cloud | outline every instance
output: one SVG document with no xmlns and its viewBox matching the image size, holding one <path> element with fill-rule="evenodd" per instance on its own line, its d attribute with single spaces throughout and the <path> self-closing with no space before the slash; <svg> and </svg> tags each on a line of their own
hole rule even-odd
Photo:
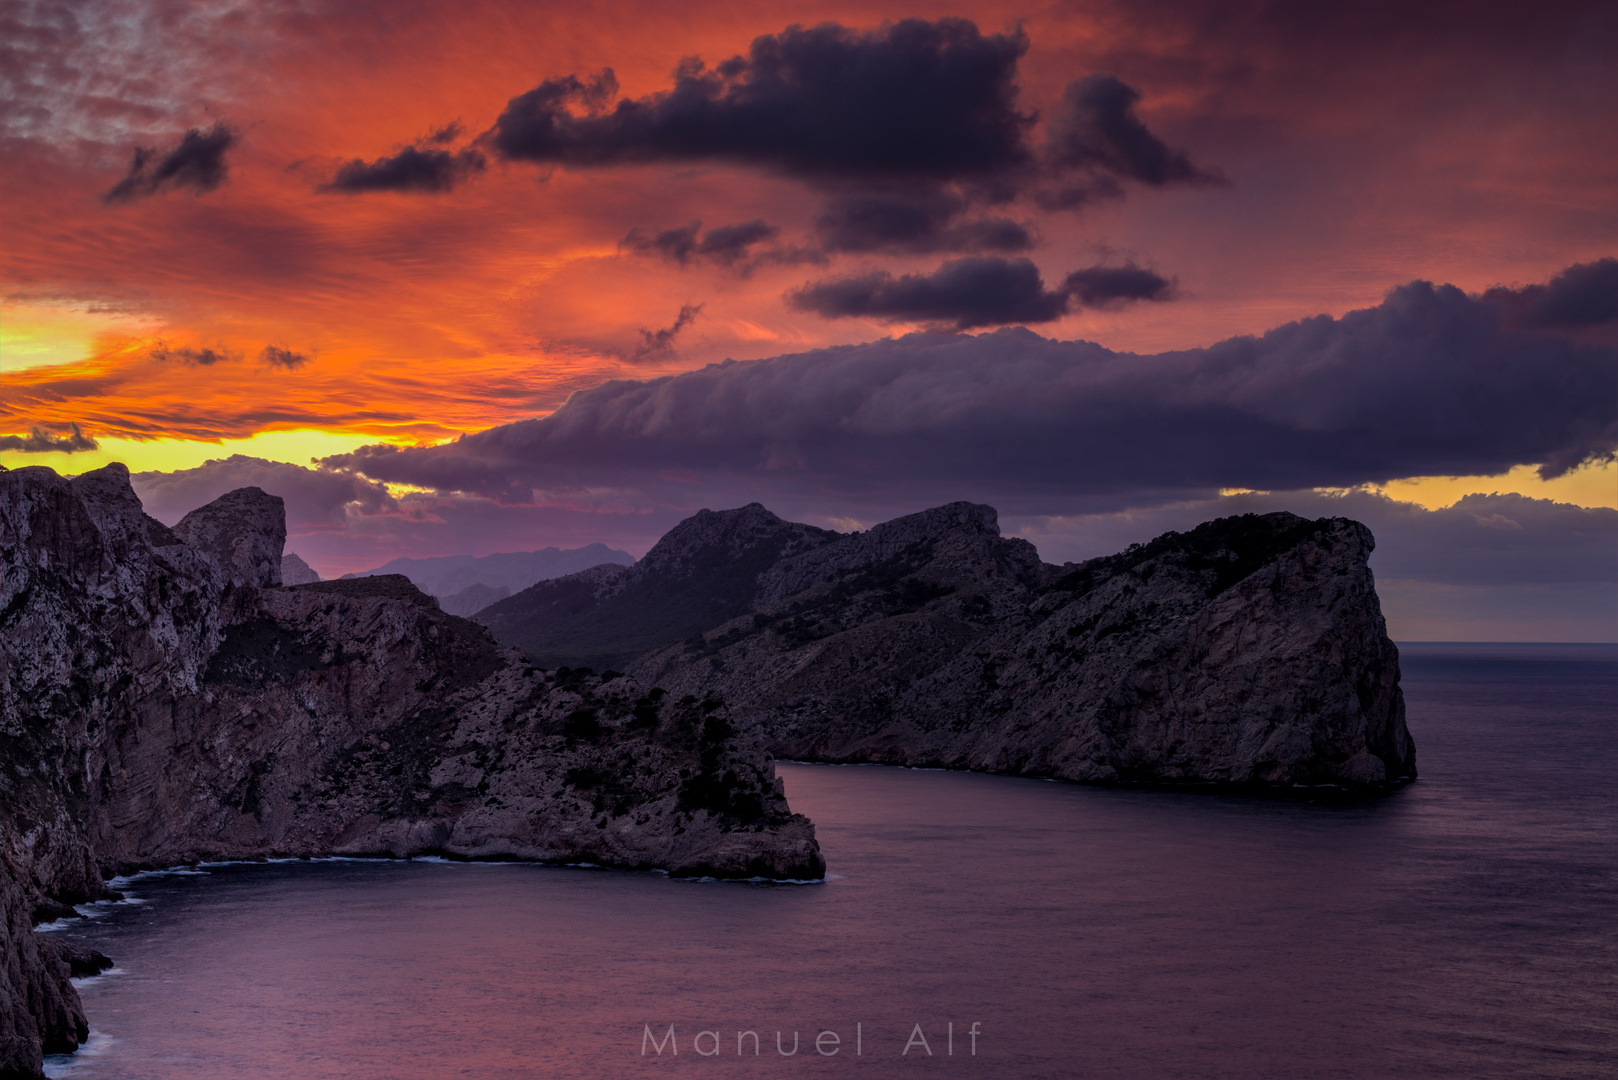
<svg viewBox="0 0 1618 1080">
<path fill-rule="evenodd" d="M 1177 183 L 1218 183 L 1223 179 L 1194 165 L 1184 153 L 1172 149 L 1149 131 L 1134 109 L 1142 94 L 1112 75 L 1093 75 L 1070 84 L 1065 91 L 1063 106 L 1048 132 L 1048 158 L 1054 165 L 1101 172 L 1155 186 Z"/>
<path fill-rule="evenodd" d="M 1573 265 L 1545 284 L 1516 289 L 1496 287 L 1485 292 L 1481 299 L 1500 308 L 1508 322 L 1531 329 L 1556 329 L 1575 330 L 1608 325 L 1618 321 L 1618 259 L 1608 257 L 1593 262 Z"/>
<path fill-rule="evenodd" d="M 354 158 L 340 166 L 330 181 L 320 186 L 319 191 L 352 194 L 381 191 L 422 192 L 439 193 L 448 191 L 470 176 L 486 169 L 486 160 L 482 152 L 469 148 L 455 152 L 434 147 L 407 146 L 395 154 L 369 162 Z M 453 124 L 427 138 L 426 142 L 437 142 L 454 138 L 459 128 Z"/>
<path fill-rule="evenodd" d="M 617 90 L 610 70 L 588 81 L 572 76 L 549 80 L 510 101 L 489 133 L 490 145 L 505 159 L 580 166 L 712 160 L 759 167 L 802 178 L 902 176 L 956 178 L 984 175 L 1028 160 L 1025 133 L 1034 118 L 1015 109 L 1017 63 L 1029 45 L 1022 33 L 983 36 L 970 21 L 906 19 L 862 34 L 831 23 L 756 37 L 746 57 L 736 56 L 710 69 L 695 57 L 680 63 L 670 90 L 605 106 Z"/>
<path fill-rule="evenodd" d="M 266 345 L 260 353 L 260 359 L 263 364 L 288 370 L 294 370 L 306 364 L 309 358 L 306 354 L 298 353 L 286 348 L 270 345 Z"/>
<path fill-rule="evenodd" d="M 845 516 L 855 504 L 912 506 L 966 497 L 993 501 L 1007 513 L 1067 513 L 1197 497 L 1231 486 L 1262 491 L 1349 486 L 1417 475 L 1493 475 L 1521 463 L 1576 462 L 1610 456 L 1618 445 L 1618 348 L 1555 334 L 1503 331 L 1493 307 L 1452 287 L 1417 281 L 1391 290 L 1382 304 L 1337 318 L 1318 316 L 1202 348 L 1147 355 L 1116 353 L 1091 343 L 1052 341 L 1020 328 L 976 336 L 921 334 L 752 362 L 727 363 L 649 381 L 616 380 L 579 393 L 548 417 L 504 425 L 438 447 L 404 450 L 372 448 L 328 460 L 372 478 L 523 503 L 581 492 L 620 491 L 635 505 L 687 504 L 696 495 L 818 505 L 833 496 Z"/>
<path fill-rule="evenodd" d="M 637 361 L 660 358 L 672 354 L 674 341 L 683 329 L 692 323 L 702 309 L 702 305 L 687 305 L 681 307 L 676 319 L 671 326 L 654 331 L 641 330 L 642 341 L 631 356 L 632 360 Z"/>
<path fill-rule="evenodd" d="M 1176 284 L 1153 272 L 1130 264 L 1119 267 L 1096 266 L 1071 273 L 1064 279 L 1063 291 L 1082 306 L 1096 308 L 1114 307 L 1133 301 L 1161 301 L 1174 299 L 1176 295 Z"/>
<path fill-rule="evenodd" d="M 188 129 L 175 148 L 160 156 L 158 149 L 137 147 L 127 174 L 101 197 L 105 204 L 121 203 L 156 194 L 165 189 L 189 187 L 198 195 L 216 190 L 229 174 L 224 154 L 239 141 L 237 132 L 221 120 L 208 129 Z"/>
<path fill-rule="evenodd" d="M 697 57 L 681 61 L 670 90 L 616 101 L 617 82 L 610 68 L 589 79 L 556 77 L 513 99 L 480 142 L 502 158 L 581 168 L 706 161 L 759 169 L 811 183 L 830 193 L 814 228 L 823 252 L 955 253 L 1020 252 L 1035 242 L 1026 226 L 1005 216 L 970 216 L 976 206 L 1004 204 L 1030 194 L 1045 209 L 1072 209 L 1100 197 L 1122 196 L 1125 184 L 1211 183 L 1219 179 L 1151 133 L 1135 111 L 1141 93 L 1109 74 L 1073 82 L 1042 146 L 1031 140 L 1038 114 L 1018 110 L 1017 67 L 1030 42 L 1022 32 L 984 35 L 967 19 L 911 19 L 860 33 L 830 22 L 757 37 L 748 52 L 709 68 Z M 696 244 L 690 230 L 672 230 L 652 238 L 631 234 L 636 243 Z"/>
<path fill-rule="evenodd" d="M 1115 307 L 1137 300 L 1165 301 L 1174 297 L 1173 283 L 1139 267 L 1095 267 L 1070 273 L 1060 288 L 1048 291 L 1035 264 L 1026 258 L 970 257 L 947 261 L 931 275 L 910 274 L 898 278 L 881 271 L 815 283 L 789 294 L 789 303 L 798 310 L 811 311 L 829 318 L 870 317 L 886 321 L 925 322 L 964 330 L 987 326 L 1049 322 L 1065 316 L 1072 306 Z"/>
<path fill-rule="evenodd" d="M 779 235 L 780 229 L 760 219 L 736 224 L 716 227 L 699 236 L 702 223 L 698 222 L 648 235 L 637 227 L 625 237 L 620 246 L 637 252 L 657 254 L 682 266 L 697 261 L 710 261 L 723 265 L 731 265 L 748 255 L 750 249 Z"/>
<path fill-rule="evenodd" d="M 870 317 L 888 321 L 929 322 L 963 330 L 984 326 L 1054 321 L 1067 312 L 1068 304 L 1065 293 L 1046 290 L 1038 269 L 1031 260 L 990 257 L 969 257 L 948 261 L 931 275 L 908 274 L 898 278 L 884 271 L 814 283 L 789 294 L 789 303 L 798 310 L 815 312 L 829 318 Z"/>
<path fill-rule="evenodd" d="M 71 434 L 56 437 L 41 427 L 33 426 L 27 436 L 8 435 L 0 437 L 0 450 L 28 453 L 71 453 L 100 449 L 95 439 L 83 435 L 78 424 L 70 424 Z"/>
<path fill-rule="evenodd" d="M 131 481 L 147 512 L 171 526 L 187 513 L 238 487 L 256 486 L 285 500 L 289 534 L 340 531 L 347 527 L 351 515 L 378 515 L 398 512 L 399 506 L 383 485 L 354 475 L 234 454 L 228 458 L 211 460 L 196 468 L 171 472 L 145 472 L 132 474 Z"/>
<path fill-rule="evenodd" d="M 924 187 L 913 190 L 863 191 L 828 198 L 813 228 L 826 251 L 913 253 L 954 252 L 1019 252 L 1033 247 L 1033 237 L 1025 226 L 1002 216 L 960 221 L 969 204 L 962 196 L 946 189 Z"/>
<path fill-rule="evenodd" d="M 148 355 L 154 360 L 161 362 L 177 361 L 192 366 L 212 366 L 219 363 L 240 360 L 242 354 L 222 348 L 200 348 L 188 346 L 170 346 L 165 343 L 160 342 L 148 349 Z"/>
</svg>

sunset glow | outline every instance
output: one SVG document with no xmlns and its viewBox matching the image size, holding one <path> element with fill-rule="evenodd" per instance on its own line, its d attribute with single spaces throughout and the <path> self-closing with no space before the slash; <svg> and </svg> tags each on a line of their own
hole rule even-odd
<svg viewBox="0 0 1618 1080">
<path fill-rule="evenodd" d="M 927 331 L 984 334 L 1007 325 L 1150 360 L 1311 319 L 1373 309 L 1414 280 L 1510 297 L 1618 253 L 1618 143 L 1606 137 L 1615 93 L 1611 17 L 1593 6 L 1555 5 L 1532 25 L 1454 5 L 1358 6 L 1280 16 L 1261 6 L 1081 4 L 560 4 L 252 5 L 121 2 L 58 13 L 23 7 L 7 33 L 0 415 L 5 464 L 79 472 L 118 460 L 138 474 L 175 473 L 236 457 L 340 471 L 414 502 L 391 525 L 350 504 L 346 524 L 290 542 L 333 571 L 388 557 L 601 539 L 638 548 L 704 501 L 781 500 L 816 522 L 874 520 L 944 494 L 894 478 L 879 496 L 822 474 L 814 497 L 769 481 L 799 450 L 767 451 L 751 480 L 720 483 L 693 462 L 667 461 L 698 479 L 683 489 L 591 480 L 590 498 L 513 480 L 498 495 L 362 465 L 361 447 L 424 448 L 553 413 L 580 390 Z M 888 161 L 892 132 L 858 152 L 835 145 L 775 145 L 770 125 L 683 142 L 677 94 L 708 94 L 703 115 L 744 117 L 784 86 L 818 94 L 809 66 L 774 87 L 767 57 L 799 48 L 962 64 L 943 84 L 989 95 L 949 123 L 985 141 L 971 154 L 917 144 L 915 161 Z M 1612 429 L 1584 416 L 1578 448 L 1515 449 L 1322 472 L 1293 491 L 1356 486 L 1434 511 L 1489 493 L 1618 510 Z M 1250 481 L 1163 476 L 1078 503 L 1030 503 L 1008 514 L 1037 533 L 1045 520 L 1209 499 Z M 948 308 L 957 285 L 982 298 L 990 274 L 1020 298 L 992 310 Z M 1578 350 L 1613 350 L 1612 322 L 1567 331 Z M 1477 471 L 1457 478 L 1424 473 L 1440 460 Z M 960 497 L 999 499 L 990 484 Z"/>
</svg>

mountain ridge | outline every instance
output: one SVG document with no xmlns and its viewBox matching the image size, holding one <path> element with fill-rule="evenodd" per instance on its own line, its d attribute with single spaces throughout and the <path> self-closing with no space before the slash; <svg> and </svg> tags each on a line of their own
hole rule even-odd
<svg viewBox="0 0 1618 1080">
<path fill-rule="evenodd" d="M 729 511 L 702 511 L 671 531 L 638 567 L 545 581 L 478 614 L 502 640 L 552 662 L 572 643 L 571 663 L 600 658 L 672 693 L 719 693 L 776 755 L 811 760 L 942 766 L 1100 782 L 1378 785 L 1415 776 L 1415 752 L 1405 724 L 1397 650 L 1388 638 L 1367 560 L 1375 542 L 1364 525 L 1341 518 L 1306 519 L 1283 513 L 1221 519 L 1084 563 L 1046 564 L 1027 540 L 1001 537 L 993 507 L 954 502 L 847 535 L 786 522 L 755 504 Z M 686 603 L 679 582 L 714 588 L 723 601 L 704 607 Z M 685 604 L 677 613 L 656 610 L 662 602 Z"/>
<path fill-rule="evenodd" d="M 674 698 L 624 675 L 535 669 L 473 622 L 453 616 L 401 574 L 282 586 L 284 506 L 257 488 L 237 489 L 168 528 L 145 514 L 122 465 L 111 465 L 68 480 L 41 466 L 0 473 L 0 1075 L 39 1076 L 41 1054 L 72 1051 L 87 1035 L 86 1018 L 69 978 L 73 958 L 30 926 L 108 893 L 103 881 L 116 873 L 206 860 L 337 854 L 405 857 L 420 854 L 594 864 L 711 877 L 819 878 L 825 871 L 810 821 L 791 812 L 769 758 L 710 694 Z"/>
</svg>

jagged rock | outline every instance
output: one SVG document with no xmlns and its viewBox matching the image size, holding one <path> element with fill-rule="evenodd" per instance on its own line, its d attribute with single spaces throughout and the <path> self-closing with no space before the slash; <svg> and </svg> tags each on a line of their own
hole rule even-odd
<svg viewBox="0 0 1618 1080">
<path fill-rule="evenodd" d="M 43 898 L 67 904 L 104 896 L 103 873 L 208 859 L 327 854 L 494 856 L 663 869 L 678 874 L 799 878 L 824 874 L 811 823 L 789 811 L 769 758 L 707 694 L 671 700 L 621 675 L 535 670 L 476 624 L 449 615 L 402 576 L 385 576 L 277 588 L 284 532 L 278 501 L 248 488 L 230 494 L 168 529 L 143 514 L 120 465 L 68 480 L 43 467 L 0 472 L 0 864 L 0 1055 L 0 1069 L 36 1076 L 41 1053 L 72 1049 L 86 1030 L 63 956 L 28 929 Z"/>
<path fill-rule="evenodd" d="M 1048 566 L 1027 541 L 1001 537 L 992 507 L 956 502 L 846 536 L 781 521 L 757 505 L 720 513 L 705 511 L 672 530 L 633 570 L 559 578 L 496 605 L 481 615 L 502 639 L 545 655 L 570 643 L 612 657 L 640 680 L 680 694 L 719 693 L 777 755 L 809 760 L 934 765 L 1092 781 L 1375 784 L 1415 776 L 1414 749 L 1405 726 L 1396 647 L 1388 640 L 1367 561 L 1374 542 L 1365 527 L 1342 518 L 1307 521 L 1286 513 L 1226 519 L 1079 565 Z M 679 587 L 694 580 L 723 598 L 728 617 L 686 636 L 698 613 L 686 605 L 683 624 L 657 605 L 684 600 Z M 622 655 L 661 638 L 630 662 Z"/>
<path fill-rule="evenodd" d="M 41 947 L 53 949 L 57 957 L 67 965 L 70 975 L 75 978 L 94 976 L 113 967 L 114 963 L 109 957 L 97 950 L 52 937 L 42 937 L 40 941 Z"/>
<path fill-rule="evenodd" d="M 949 507 L 887 524 L 787 560 L 759 578 L 758 611 L 631 663 L 630 672 L 681 693 L 698 686 L 727 698 L 743 726 L 760 731 L 777 755 L 805 759 L 941 766 L 1089 781 L 1372 784 L 1415 776 L 1414 750 L 1406 728 L 1396 648 L 1387 637 L 1367 562 L 1374 543 L 1365 526 L 1342 518 L 1310 521 L 1285 513 L 1224 519 L 1105 558 L 1060 568 L 1042 564 L 1026 541 L 999 538 L 992 509 Z"/>
<path fill-rule="evenodd" d="M 281 557 L 281 583 L 285 585 L 296 585 L 313 583 L 322 580 L 319 574 L 310 567 L 301 557 L 294 553 L 288 552 Z"/>
<path fill-rule="evenodd" d="M 671 529 L 636 565 L 626 568 L 610 564 L 536 584 L 477 613 L 502 641 L 521 648 L 540 665 L 620 666 L 641 653 L 690 637 L 753 609 L 759 576 L 780 561 L 837 539 L 838 533 L 780 519 L 758 503 L 722 513 L 704 510 Z"/>
<path fill-rule="evenodd" d="M 174 528 L 174 533 L 192 548 L 214 555 L 252 584 L 263 586 L 280 585 L 285 531 L 284 503 L 280 497 L 267 494 L 257 487 L 246 487 L 229 492 L 210 503 L 187 514 Z"/>
</svg>

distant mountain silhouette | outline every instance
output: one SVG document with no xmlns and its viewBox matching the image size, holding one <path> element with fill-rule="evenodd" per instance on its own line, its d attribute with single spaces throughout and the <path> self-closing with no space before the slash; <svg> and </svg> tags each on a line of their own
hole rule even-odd
<svg viewBox="0 0 1618 1080">
<path fill-rule="evenodd" d="M 574 573 L 602 564 L 632 565 L 635 559 L 627 553 L 596 542 L 577 549 L 548 548 L 536 551 L 494 554 L 481 557 L 465 555 L 425 558 L 397 558 L 375 569 L 343 575 L 343 579 L 389 574 L 403 574 L 424 592 L 442 599 L 455 596 L 475 585 L 486 586 L 491 592 L 485 604 L 499 599 L 498 590 L 505 589 L 508 596 L 537 582 Z M 464 600 L 456 604 L 455 614 L 470 615 L 478 609 L 461 610 L 466 605 Z M 467 599 L 475 598 L 478 594 L 468 593 Z"/>
<path fill-rule="evenodd" d="M 783 560 L 841 538 L 840 533 L 785 521 L 755 502 L 735 510 L 720 512 L 704 510 L 674 527 L 633 567 L 599 566 L 583 572 L 538 583 L 477 613 L 502 641 L 522 647 L 541 666 L 588 666 L 599 669 L 619 666 L 642 653 L 676 643 L 753 609 L 760 576 Z"/>
</svg>

